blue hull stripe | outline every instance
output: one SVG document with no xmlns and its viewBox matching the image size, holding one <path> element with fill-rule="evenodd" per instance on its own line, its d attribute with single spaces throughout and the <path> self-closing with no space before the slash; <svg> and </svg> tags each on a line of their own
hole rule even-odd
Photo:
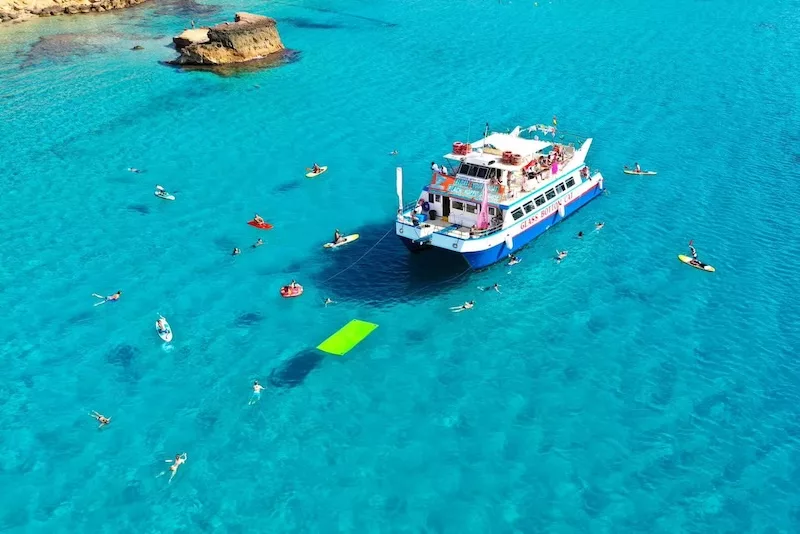
<svg viewBox="0 0 800 534">
<path fill-rule="evenodd" d="M 556 212 L 517 235 L 513 236 L 513 249 L 509 249 L 504 242 L 489 249 L 461 254 L 472 269 L 482 269 L 507 258 L 508 254 L 519 250 L 551 227 L 565 219 L 602 193 L 600 187 L 594 187 L 564 207 L 566 216 L 562 217 Z M 412 251 L 420 250 L 423 246 L 416 244 L 409 239 L 401 238 L 404 244 Z"/>
</svg>

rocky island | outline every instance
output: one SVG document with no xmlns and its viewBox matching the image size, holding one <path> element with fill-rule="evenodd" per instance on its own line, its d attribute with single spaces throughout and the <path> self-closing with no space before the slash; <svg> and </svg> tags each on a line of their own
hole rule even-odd
<svg viewBox="0 0 800 534">
<path fill-rule="evenodd" d="M 187 30 L 172 40 L 181 55 L 171 63 L 178 65 L 215 66 L 243 63 L 262 59 L 285 50 L 277 30 L 276 21 L 269 17 L 241 12 L 235 14 L 235 23 L 226 22 L 212 27 Z"/>
<path fill-rule="evenodd" d="M 147 0 L 0 0 L 0 23 L 9 22 L 21 22 L 36 17 L 45 17 L 65 14 L 96 13 L 117 9 L 125 8 L 142 3 Z"/>
</svg>

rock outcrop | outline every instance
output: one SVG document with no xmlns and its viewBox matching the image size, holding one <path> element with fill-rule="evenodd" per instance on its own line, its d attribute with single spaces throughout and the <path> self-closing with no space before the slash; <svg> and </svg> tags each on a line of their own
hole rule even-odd
<svg viewBox="0 0 800 534">
<path fill-rule="evenodd" d="M 173 39 L 181 55 L 172 63 L 180 65 L 192 65 L 213 66 L 247 62 L 263 58 L 285 50 L 277 30 L 276 21 L 268 17 L 246 13 L 236 13 L 234 23 L 223 23 L 187 36 L 187 31 Z M 192 39 L 202 39 L 202 32 L 206 32 L 207 42 L 197 42 Z"/>
<path fill-rule="evenodd" d="M 197 29 L 189 29 L 185 30 L 179 35 L 173 38 L 173 42 L 177 50 L 179 51 L 188 46 L 194 44 L 203 44 L 209 42 L 209 35 L 208 37 L 209 28 L 199 28 Z"/>
<path fill-rule="evenodd" d="M 0 23 L 9 22 L 19 22 L 40 16 L 41 17 L 80 13 L 103 12 L 114 9 L 124 8 L 140 4 L 147 0 L 0 0 Z"/>
</svg>

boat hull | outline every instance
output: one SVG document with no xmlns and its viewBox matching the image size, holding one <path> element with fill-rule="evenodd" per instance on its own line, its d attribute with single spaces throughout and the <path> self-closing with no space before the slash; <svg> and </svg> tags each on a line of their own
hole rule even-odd
<svg viewBox="0 0 800 534">
<path fill-rule="evenodd" d="M 506 242 L 502 241 L 495 245 L 478 251 L 462 252 L 455 250 L 450 251 L 453 256 L 460 255 L 469 265 L 473 269 L 480 269 L 488 267 L 500 261 L 506 260 L 509 254 L 517 252 L 547 230 L 559 223 L 602 194 L 603 190 L 599 184 L 586 191 L 581 195 L 565 205 L 563 218 L 557 211 L 530 226 L 523 231 L 513 236 L 511 249 Z M 402 236 L 398 236 L 405 246 L 412 252 L 417 252 L 433 247 L 427 242 L 419 242 Z M 441 249 L 447 251 L 447 247 Z"/>
<path fill-rule="evenodd" d="M 549 229 L 564 220 L 594 199 L 601 195 L 603 190 L 597 186 L 588 190 L 582 195 L 565 206 L 563 218 L 557 211 L 513 237 L 513 247 L 509 248 L 505 242 L 488 249 L 474 252 L 466 252 L 461 254 L 472 269 L 481 269 L 503 260 L 507 260 L 508 255 L 519 250 Z"/>
</svg>

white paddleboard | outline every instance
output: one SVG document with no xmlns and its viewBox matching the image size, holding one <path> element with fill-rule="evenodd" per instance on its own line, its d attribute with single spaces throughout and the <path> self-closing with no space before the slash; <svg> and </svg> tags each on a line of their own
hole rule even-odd
<svg viewBox="0 0 800 534">
<path fill-rule="evenodd" d="M 327 166 L 320 166 L 320 170 L 317 172 L 309 172 L 304 175 L 308 178 L 314 178 L 326 172 L 328 168 Z"/>
<path fill-rule="evenodd" d="M 155 190 L 154 195 L 165 200 L 175 201 L 175 196 L 171 194 L 156 191 Z"/>
<path fill-rule="evenodd" d="M 352 242 L 360 238 L 360 234 L 350 234 L 352 235 L 345 236 L 339 243 L 335 243 L 331 242 L 323 245 L 324 248 L 335 248 Z"/>
<path fill-rule="evenodd" d="M 163 331 L 159 330 L 158 322 L 157 320 L 155 324 L 156 330 L 159 336 L 163 341 L 167 342 L 171 342 L 173 338 L 173 332 L 170 325 L 162 315 L 159 319 L 162 319 L 165 325 L 165 330 Z"/>
</svg>

